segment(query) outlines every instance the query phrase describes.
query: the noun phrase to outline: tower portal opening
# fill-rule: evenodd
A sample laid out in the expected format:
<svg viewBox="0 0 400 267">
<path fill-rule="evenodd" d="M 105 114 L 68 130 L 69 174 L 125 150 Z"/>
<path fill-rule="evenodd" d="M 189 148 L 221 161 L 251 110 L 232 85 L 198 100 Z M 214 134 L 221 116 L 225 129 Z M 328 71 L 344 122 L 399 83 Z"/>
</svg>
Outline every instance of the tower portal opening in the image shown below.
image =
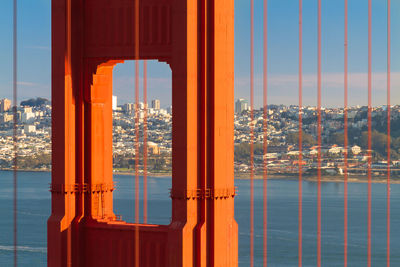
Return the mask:
<svg viewBox="0 0 400 267">
<path fill-rule="evenodd" d="M 139 182 L 140 221 L 152 224 L 169 224 L 171 215 L 171 200 L 168 193 L 171 187 L 172 157 L 172 110 L 171 106 L 172 86 L 172 74 L 169 65 L 156 60 L 138 61 L 139 68 L 138 77 L 136 77 L 136 60 L 129 60 L 122 64 L 117 64 L 113 70 L 113 177 L 115 188 L 113 196 L 114 202 L 114 212 L 121 216 L 122 220 L 129 222 L 135 222 L 135 169 L 138 168 Z M 136 100 L 136 86 L 139 86 L 139 96 Z M 135 145 L 138 137 L 138 147 Z M 137 149 L 140 154 L 136 157 Z M 145 194 L 147 190 L 147 201 Z"/>
</svg>

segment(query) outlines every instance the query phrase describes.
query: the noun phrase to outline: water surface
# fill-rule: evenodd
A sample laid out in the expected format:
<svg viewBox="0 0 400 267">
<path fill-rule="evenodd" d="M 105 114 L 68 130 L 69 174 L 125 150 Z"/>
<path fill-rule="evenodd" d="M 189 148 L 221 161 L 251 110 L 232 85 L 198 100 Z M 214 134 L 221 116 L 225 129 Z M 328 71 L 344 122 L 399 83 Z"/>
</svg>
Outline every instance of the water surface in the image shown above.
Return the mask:
<svg viewBox="0 0 400 267">
<path fill-rule="evenodd" d="M 46 222 L 50 212 L 50 191 L 49 193 L 50 174 L 38 172 L 18 172 L 18 220 L 19 266 L 46 266 Z M 268 262 L 270 266 L 297 266 L 298 238 L 298 182 L 293 180 L 268 180 Z M 343 266 L 343 183 L 322 183 L 322 266 Z M 349 229 L 348 260 L 349 266 L 366 266 L 367 250 L 367 183 L 350 183 L 349 188 Z M 12 236 L 13 223 L 12 204 L 13 189 L 12 172 L 0 171 L 0 266 L 12 266 L 13 255 Z M 386 184 L 372 184 L 372 256 L 373 266 L 384 266 L 386 262 Z M 303 186 L 303 266 L 316 266 L 316 251 L 317 207 L 316 203 L 317 183 L 304 181 Z M 172 179 L 166 178 L 149 177 L 148 182 L 149 197 L 148 208 L 149 223 L 168 224 L 170 220 L 171 208 L 169 194 Z M 239 226 L 239 258 L 240 266 L 249 266 L 249 180 L 235 180 L 238 191 L 235 201 L 235 216 Z M 115 213 L 122 215 L 124 220 L 133 221 L 134 209 L 134 177 L 115 175 L 116 188 L 114 198 Z M 397 230 L 400 220 L 400 185 L 396 184 L 391 187 L 392 204 L 391 219 L 392 230 L 391 235 L 391 266 L 400 266 L 400 238 Z M 262 266 L 262 241 L 263 211 L 262 180 L 255 180 L 255 266 Z"/>
</svg>

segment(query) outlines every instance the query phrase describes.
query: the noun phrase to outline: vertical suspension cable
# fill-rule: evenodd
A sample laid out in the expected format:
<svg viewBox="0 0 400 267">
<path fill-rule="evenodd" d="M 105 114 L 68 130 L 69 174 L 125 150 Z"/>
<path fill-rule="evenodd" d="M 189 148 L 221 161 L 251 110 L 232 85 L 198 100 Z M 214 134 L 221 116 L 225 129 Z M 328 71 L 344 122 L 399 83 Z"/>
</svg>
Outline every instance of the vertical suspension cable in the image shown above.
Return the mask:
<svg viewBox="0 0 400 267">
<path fill-rule="evenodd" d="M 321 136 L 321 129 L 322 131 L 321 124 L 321 0 L 318 0 L 318 82 L 317 80 L 318 86 L 318 99 L 317 103 L 318 121 L 318 168 L 317 170 L 318 178 L 317 185 L 318 183 L 317 196 L 317 266 L 320 267 L 321 265 L 321 147 L 322 143 Z"/>
<path fill-rule="evenodd" d="M 138 224 L 139 222 L 139 159 L 140 161 L 139 154 L 139 98 L 139 63 L 137 59 L 135 62 L 135 223 Z M 139 252 L 138 253 L 139 247 L 139 236 L 138 227 L 136 224 L 135 231 L 135 260 L 138 267 L 138 263 L 139 264 L 138 260 Z"/>
<path fill-rule="evenodd" d="M 268 17 L 268 1 L 264 0 L 264 4 L 263 33 L 263 86 L 263 144 L 263 266 L 266 267 L 267 265 L 267 215 L 268 217 L 267 210 L 267 151 L 268 139 L 267 130 L 267 91 L 268 87 L 267 80 L 267 73 L 268 67 L 267 63 L 268 53 L 267 47 L 268 33 L 267 23 Z"/>
<path fill-rule="evenodd" d="M 302 77 L 302 35 L 302 0 L 299 0 L 299 75 L 298 79 L 299 85 L 298 83 L 299 97 L 299 112 L 298 116 L 299 124 L 299 163 L 302 159 Z M 299 170 L 298 193 L 298 267 L 302 266 L 302 168 L 300 163 L 299 166 Z"/>
<path fill-rule="evenodd" d="M 371 0 L 368 0 L 368 216 L 367 237 L 368 241 L 367 250 L 367 257 L 368 267 L 372 266 L 371 265 L 371 181 L 371 175 L 372 153 L 372 142 L 371 138 L 372 128 L 371 114 L 372 110 L 372 78 L 371 43 L 371 35 L 372 17 L 371 19 L 372 11 Z"/>
<path fill-rule="evenodd" d="M 18 265 L 17 262 L 17 174 L 18 154 L 17 131 L 17 70 L 17 0 L 14 0 L 13 3 L 13 153 L 13 213 L 13 227 L 14 259 L 14 266 L 16 267 Z"/>
<path fill-rule="evenodd" d="M 135 62 L 135 223 L 138 224 L 139 222 L 139 159 L 140 161 L 139 154 L 139 98 L 139 63 L 137 59 Z M 139 252 L 139 237 L 138 226 L 136 226 L 135 231 L 135 260 L 138 267 L 138 263 L 139 264 L 138 260 Z"/>
<path fill-rule="evenodd" d="M 208 30 L 208 15 L 209 1 L 201 1 L 199 8 L 200 14 L 200 46 L 199 50 L 201 68 L 200 69 L 200 81 L 199 85 L 201 89 L 198 95 L 199 100 L 200 116 L 199 130 L 200 136 L 199 140 L 200 144 L 199 163 L 200 164 L 198 185 L 200 190 L 206 190 L 209 183 L 208 171 L 209 167 L 208 164 L 208 141 L 207 136 L 209 132 L 209 128 L 207 124 L 207 120 L 209 115 L 207 107 L 209 94 L 207 86 L 208 84 L 208 74 L 207 70 L 208 62 L 208 40 L 207 36 Z M 199 216 L 198 229 L 200 229 L 207 224 L 208 206 L 204 201 L 199 203 L 198 218 Z M 200 249 L 196 256 L 196 266 L 201 266 L 202 262 L 206 260 L 207 254 Z M 197 231 L 197 237 L 201 243 L 207 243 L 207 238 L 201 234 L 201 231 Z"/>
<path fill-rule="evenodd" d="M 135 45 L 134 49 L 135 65 L 135 225 L 135 253 L 135 267 L 139 267 L 139 225 L 138 227 L 139 221 L 139 28 L 139 0 L 135 0 L 134 6 L 135 22 Z"/>
<path fill-rule="evenodd" d="M 391 266 L 390 265 L 390 181 L 391 171 L 390 167 L 391 157 L 390 153 L 391 145 L 391 128 L 390 130 L 391 125 L 390 121 L 391 115 L 390 93 L 391 85 L 390 81 L 391 75 L 391 58 L 390 60 L 391 54 L 391 30 L 390 28 L 391 24 L 390 19 L 391 21 L 391 14 L 390 10 L 391 6 L 391 1 L 387 0 L 387 6 L 388 4 L 387 11 L 387 267 Z"/>
<path fill-rule="evenodd" d="M 344 267 L 347 267 L 347 254 L 348 232 L 348 0 L 345 0 L 344 15 L 344 49 L 344 145 L 345 149 L 344 156 Z"/>
<path fill-rule="evenodd" d="M 254 0 L 251 0 L 251 36 L 250 38 L 251 42 L 250 47 L 251 45 L 250 58 L 250 121 L 251 119 L 250 126 L 250 267 L 254 267 L 254 122 L 253 124 L 254 116 Z"/>
<path fill-rule="evenodd" d="M 147 94 L 147 62 L 148 61 L 144 60 L 143 65 L 143 94 L 144 110 L 143 131 L 143 223 L 147 224 L 147 114 L 148 107 Z"/>
</svg>

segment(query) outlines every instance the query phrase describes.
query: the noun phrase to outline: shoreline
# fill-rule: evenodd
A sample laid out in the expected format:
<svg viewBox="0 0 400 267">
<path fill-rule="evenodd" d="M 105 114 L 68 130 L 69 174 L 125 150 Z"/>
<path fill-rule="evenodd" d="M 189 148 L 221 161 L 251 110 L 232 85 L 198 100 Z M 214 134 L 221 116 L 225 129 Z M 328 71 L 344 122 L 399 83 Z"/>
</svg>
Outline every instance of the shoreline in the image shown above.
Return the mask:
<svg viewBox="0 0 400 267">
<path fill-rule="evenodd" d="M 172 173 L 152 173 L 148 172 L 147 175 L 149 177 L 165 178 L 173 176 L 172 175 Z M 125 172 L 127 171 L 121 172 L 116 171 L 112 174 L 127 176 L 133 176 L 136 174 L 133 172 Z M 139 176 L 143 176 L 143 173 L 139 173 Z"/>
<path fill-rule="evenodd" d="M 289 180 L 298 181 L 298 174 L 293 174 L 268 174 L 267 177 L 268 180 Z M 321 177 L 321 182 L 329 182 L 344 183 L 344 175 L 329 175 Z M 354 176 L 350 175 L 352 176 L 348 176 L 348 183 L 368 183 L 368 176 Z M 387 176 L 371 176 L 371 182 L 374 183 L 387 184 Z M 302 178 L 303 181 L 316 182 L 318 181 L 318 176 L 314 175 L 311 176 L 307 175 L 303 175 Z M 235 174 L 235 179 L 250 180 L 250 174 L 239 173 L 241 174 Z M 400 177 L 391 177 L 390 184 L 400 184 Z M 254 177 L 255 180 L 259 180 L 263 179 L 263 174 L 255 174 Z"/>
<path fill-rule="evenodd" d="M 268 174 L 267 177 L 268 180 L 289 180 L 298 181 L 298 174 L 289 173 L 287 174 Z M 321 177 L 321 182 L 329 182 L 344 183 L 344 175 L 329 175 Z M 348 183 L 368 183 L 368 176 L 354 176 L 350 175 L 352 176 L 348 176 Z M 387 184 L 387 176 L 371 176 L 371 182 L 374 183 Z M 147 177 L 167 178 L 171 177 L 173 173 L 152 173 L 148 172 Z M 246 180 L 250 180 L 250 173 L 235 173 L 235 179 Z M 48 173 L 52 170 L 44 169 L 19 169 L 18 172 L 44 172 Z M 312 182 L 317 182 L 319 178 L 315 175 L 311 176 L 303 175 L 302 180 Z M 116 175 L 129 176 L 133 176 L 136 174 L 134 172 L 130 172 L 122 171 L 123 172 L 114 171 L 113 174 Z M 400 177 L 391 177 L 390 184 L 400 184 Z M 260 174 L 255 174 L 254 177 L 255 180 L 262 180 L 264 175 Z M 13 169 L 1 168 L 0 171 L 13 171 Z M 143 175 L 143 173 L 139 173 L 139 175 Z"/>
</svg>

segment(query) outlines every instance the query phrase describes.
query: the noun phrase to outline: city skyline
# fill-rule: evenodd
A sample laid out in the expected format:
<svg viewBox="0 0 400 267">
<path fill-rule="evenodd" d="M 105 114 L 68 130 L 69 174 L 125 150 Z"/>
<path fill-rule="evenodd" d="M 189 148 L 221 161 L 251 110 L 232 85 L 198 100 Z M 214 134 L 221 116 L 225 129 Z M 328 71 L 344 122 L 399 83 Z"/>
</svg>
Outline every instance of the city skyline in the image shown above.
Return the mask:
<svg viewBox="0 0 400 267">
<path fill-rule="evenodd" d="M 43 99 L 25 102 L 31 106 L 19 106 L 17 110 L 17 133 L 22 160 L 22 169 L 36 168 L 49 170 L 51 166 L 50 158 L 51 150 L 51 120 L 52 106 Z M 298 106 L 271 105 L 268 114 L 267 140 L 269 149 L 265 155 L 271 165 L 267 165 L 273 170 L 283 172 L 287 168 L 288 160 L 292 161 L 288 166 L 294 165 L 300 152 L 298 145 L 298 123 L 297 118 Z M 146 106 L 140 101 L 138 113 L 135 112 L 133 103 L 121 105 L 113 113 L 113 144 L 114 166 L 117 170 L 127 168 L 129 164 L 124 158 L 130 158 L 136 153 L 132 137 L 136 134 L 134 126 L 138 114 L 140 130 L 144 125 L 145 110 Z M 234 123 L 235 162 L 235 172 L 245 172 L 249 170 L 246 151 L 249 147 L 249 137 L 250 126 L 254 123 L 254 134 L 256 147 L 261 145 L 264 139 L 263 130 L 263 110 L 255 110 L 252 122 L 246 99 L 238 99 L 235 104 L 236 112 Z M 172 143 L 172 117 L 171 110 L 159 109 L 156 99 L 148 110 L 146 124 L 149 130 L 147 142 L 150 155 L 156 156 L 160 155 L 170 162 Z M 346 149 L 344 143 L 344 114 L 343 109 L 327 108 L 322 110 L 322 141 L 321 146 L 324 152 L 323 159 L 327 161 L 334 155 L 336 167 L 328 166 L 332 172 L 337 167 L 343 165 L 343 156 Z M 367 107 L 350 108 L 348 110 L 349 140 L 348 147 L 359 164 L 355 171 L 365 167 L 367 147 L 365 136 L 367 128 Z M 303 108 L 303 137 L 302 150 L 307 159 L 308 165 L 303 166 L 313 170 L 317 151 L 317 133 L 316 108 Z M 385 108 L 373 108 L 371 111 L 374 130 L 372 133 L 374 137 L 373 147 L 374 155 L 374 163 L 382 171 L 386 170 L 382 164 L 383 156 L 386 152 L 386 134 L 385 122 L 386 112 Z M 13 113 L 10 109 L 4 112 L 0 112 L 0 169 L 10 168 L 12 161 L 12 145 Z M 396 166 L 400 166 L 400 139 L 399 135 L 400 105 L 392 107 L 392 155 L 391 160 Z M 167 164 L 163 167 L 158 165 L 157 170 L 171 171 L 171 165 Z M 263 166 L 259 163 L 255 165 L 259 170 Z M 143 145 L 144 139 L 139 139 L 139 145 Z M 258 149 L 256 154 L 264 153 Z"/>
<path fill-rule="evenodd" d="M 148 107 L 154 109 L 168 109 L 172 107 L 172 105 L 162 105 L 160 99 L 152 99 L 146 103 Z M 118 98 L 117 107 L 122 107 L 128 104 L 133 105 L 136 103 L 133 101 L 128 101 L 124 99 L 120 102 L 119 96 L 115 96 Z M 245 98 L 235 98 L 234 104 L 235 106 L 235 114 L 236 112 L 236 107 L 237 101 L 242 100 L 246 102 L 247 106 L 242 110 L 249 110 L 250 108 L 249 103 L 249 99 Z M 273 106 L 298 107 L 298 103 L 292 104 L 281 104 L 269 103 L 266 108 Z M 337 106 L 321 105 L 321 109 L 343 109 L 343 106 Z M 40 96 L 31 98 L 19 99 L 18 106 L 24 106 L 20 103 L 30 100 L 34 100 L 40 98 Z M 354 105 L 348 105 L 348 108 L 358 108 L 367 106 L 367 104 L 358 104 Z M 380 104 L 372 105 L 372 108 L 386 107 L 388 105 L 386 103 Z M 303 105 L 302 108 L 317 108 L 317 105 Z M 158 101 L 159 108 L 154 108 L 153 105 L 154 101 Z M 395 102 L 395 103 L 392 102 L 390 106 L 392 107 L 400 105 L 400 103 Z M 258 106 L 255 106 L 254 110 L 264 109 L 262 105 Z M 0 98 L 0 102 L 3 100 L 9 100 L 10 102 L 13 100 L 6 98 Z M 138 104 L 145 104 L 142 100 Z M 11 102 L 9 110 L 10 112 L 12 107 Z M 45 99 L 49 100 L 49 104 L 51 104 L 51 99 Z M 115 111 L 115 109 L 112 110 Z"/>
</svg>

